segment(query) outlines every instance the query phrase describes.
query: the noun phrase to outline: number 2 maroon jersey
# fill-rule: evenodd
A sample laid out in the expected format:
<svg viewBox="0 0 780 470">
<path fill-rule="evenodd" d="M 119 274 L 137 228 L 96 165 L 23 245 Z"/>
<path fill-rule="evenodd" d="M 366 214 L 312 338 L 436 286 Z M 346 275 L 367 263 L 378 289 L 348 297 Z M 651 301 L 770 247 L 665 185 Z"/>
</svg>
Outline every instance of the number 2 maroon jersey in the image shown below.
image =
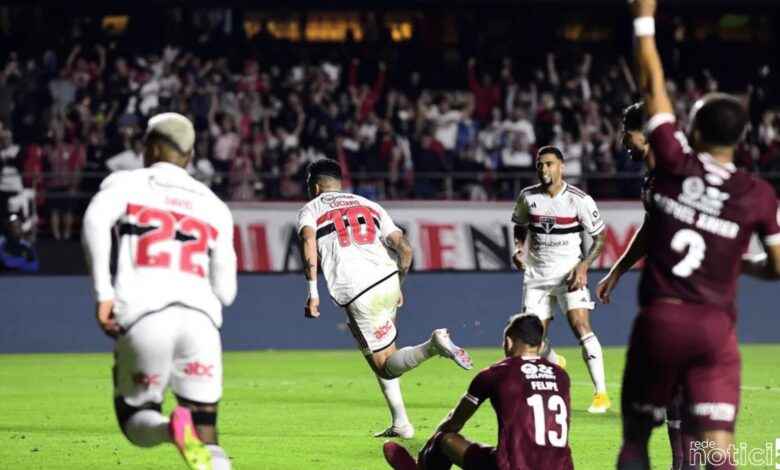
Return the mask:
<svg viewBox="0 0 780 470">
<path fill-rule="evenodd" d="M 569 470 L 574 468 L 568 441 L 570 418 L 570 379 L 563 369 L 539 357 L 514 357 L 508 358 L 485 369 L 474 378 L 465 397 L 478 405 L 489 399 L 498 418 L 498 444 L 496 450 L 497 467 L 502 470 L 533 470 L 544 469 Z"/>
<path fill-rule="evenodd" d="M 677 130 L 672 114 L 658 114 L 648 121 L 648 133 L 651 147 L 656 159 L 652 189 L 647 196 L 647 206 L 652 222 L 649 226 L 648 253 L 640 284 L 640 304 L 645 305 L 658 298 L 676 298 L 688 303 L 710 304 L 735 314 L 736 287 L 741 265 L 741 256 L 746 252 L 752 233 L 756 232 L 766 246 L 780 243 L 780 227 L 778 227 L 777 200 L 774 190 L 764 181 L 735 168 L 732 164 L 721 164 L 705 153 L 695 153 L 689 146 L 683 133 Z"/>
</svg>

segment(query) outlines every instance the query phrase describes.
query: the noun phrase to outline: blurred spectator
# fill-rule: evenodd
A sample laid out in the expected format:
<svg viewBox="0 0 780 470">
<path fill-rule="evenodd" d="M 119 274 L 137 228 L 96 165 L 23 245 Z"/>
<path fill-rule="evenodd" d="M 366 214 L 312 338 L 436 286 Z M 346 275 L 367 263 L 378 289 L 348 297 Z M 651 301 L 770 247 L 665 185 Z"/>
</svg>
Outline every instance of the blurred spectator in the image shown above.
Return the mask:
<svg viewBox="0 0 780 470">
<path fill-rule="evenodd" d="M 109 158 L 105 161 L 105 165 L 108 170 L 112 172 L 139 169 L 144 167 L 143 153 L 144 149 L 143 139 L 139 136 L 133 136 L 124 151 Z"/>
<path fill-rule="evenodd" d="M 0 271 L 13 272 L 34 273 L 39 270 L 39 261 L 37 253 L 33 245 L 28 241 L 22 238 L 23 234 L 23 222 L 19 215 L 14 213 L 4 218 L 5 224 L 4 233 L 0 234 Z"/>
<path fill-rule="evenodd" d="M 54 145 L 47 153 L 47 166 L 50 176 L 47 181 L 47 208 L 50 214 L 50 226 L 52 235 L 55 240 L 70 240 L 73 234 L 74 224 L 74 212 L 77 204 L 76 193 L 79 186 L 81 173 L 85 163 L 85 152 L 83 146 L 78 143 L 69 142 L 65 141 L 62 131 L 54 130 Z"/>
<path fill-rule="evenodd" d="M 8 203 L 9 199 L 20 193 L 23 189 L 22 178 L 20 172 L 23 162 L 20 153 L 20 146 L 13 142 L 13 133 L 9 130 L 0 130 L 0 217 L 4 220 L 9 211 Z"/>
</svg>

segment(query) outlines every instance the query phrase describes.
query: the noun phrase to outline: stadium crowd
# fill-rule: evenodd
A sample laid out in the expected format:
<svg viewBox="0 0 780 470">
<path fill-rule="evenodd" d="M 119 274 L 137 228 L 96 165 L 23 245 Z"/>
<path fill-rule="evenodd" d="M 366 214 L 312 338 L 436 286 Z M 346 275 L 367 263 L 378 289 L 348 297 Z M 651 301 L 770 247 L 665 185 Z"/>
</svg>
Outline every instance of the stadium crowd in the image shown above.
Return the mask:
<svg viewBox="0 0 780 470">
<path fill-rule="evenodd" d="M 636 198 L 640 179 L 611 179 L 609 174 L 641 173 L 641 164 L 629 160 L 621 145 L 621 110 L 635 99 L 637 90 L 628 63 L 621 57 L 598 61 L 588 52 L 563 60 L 553 52 L 529 71 L 509 57 L 495 65 L 466 56 L 461 65 L 460 87 L 431 90 L 422 71 L 405 69 L 403 75 L 393 71 L 400 64 L 347 57 L 284 64 L 249 55 L 238 61 L 169 44 L 151 53 L 125 53 L 115 40 L 95 43 L 82 41 L 78 24 L 74 26 L 70 51 L 47 49 L 23 57 L 11 51 L 0 72 L 0 210 L 19 211 L 32 204 L 45 209 L 54 239 L 73 238 L 75 218 L 107 172 L 142 167 L 144 124 L 154 113 L 172 109 L 196 122 L 197 138 L 190 171 L 227 200 L 303 200 L 305 164 L 322 156 L 339 160 L 348 169 L 347 180 L 355 192 L 371 198 L 446 198 L 479 200 L 514 199 L 519 186 L 530 183 L 535 149 L 543 145 L 558 145 L 566 156 L 566 178 L 577 184 L 582 174 L 606 175 L 597 187 L 587 188 L 596 198 Z M 780 168 L 780 109 L 774 106 L 768 67 L 747 78 L 743 94 L 751 116 L 751 127 L 737 159 L 749 171 L 771 172 Z M 717 78 L 707 71 L 700 77 L 682 76 L 667 83 L 680 115 L 703 93 L 719 89 Z"/>
</svg>

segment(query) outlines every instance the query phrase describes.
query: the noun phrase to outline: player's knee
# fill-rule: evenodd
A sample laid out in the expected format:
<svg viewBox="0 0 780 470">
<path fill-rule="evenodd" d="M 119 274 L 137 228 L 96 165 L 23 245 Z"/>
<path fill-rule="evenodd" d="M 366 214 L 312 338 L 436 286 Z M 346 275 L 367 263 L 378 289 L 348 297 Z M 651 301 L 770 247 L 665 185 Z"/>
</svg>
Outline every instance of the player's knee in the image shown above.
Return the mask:
<svg viewBox="0 0 780 470">
<path fill-rule="evenodd" d="M 114 404 L 117 421 L 120 428 L 127 439 L 134 444 L 141 445 L 140 443 L 136 443 L 128 434 L 126 428 L 128 422 L 133 415 L 142 410 L 155 410 L 161 413 L 161 404 L 153 403 L 148 403 L 138 407 L 128 405 L 122 397 L 116 397 Z"/>
</svg>

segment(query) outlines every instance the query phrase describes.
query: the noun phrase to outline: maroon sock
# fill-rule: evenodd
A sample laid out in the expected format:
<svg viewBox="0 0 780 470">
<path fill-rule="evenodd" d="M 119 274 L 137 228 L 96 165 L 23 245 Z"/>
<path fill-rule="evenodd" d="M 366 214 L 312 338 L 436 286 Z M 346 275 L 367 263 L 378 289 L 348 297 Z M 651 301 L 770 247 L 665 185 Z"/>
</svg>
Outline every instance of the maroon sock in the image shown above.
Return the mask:
<svg viewBox="0 0 780 470">
<path fill-rule="evenodd" d="M 448 470 L 452 467 L 452 463 L 444 455 L 441 449 L 441 442 L 444 436 L 443 432 L 436 432 L 429 440 L 421 450 L 418 456 L 418 467 L 422 470 Z"/>
<path fill-rule="evenodd" d="M 619 452 L 617 470 L 650 470 L 648 453 L 646 447 L 635 443 L 625 442 Z"/>
</svg>

